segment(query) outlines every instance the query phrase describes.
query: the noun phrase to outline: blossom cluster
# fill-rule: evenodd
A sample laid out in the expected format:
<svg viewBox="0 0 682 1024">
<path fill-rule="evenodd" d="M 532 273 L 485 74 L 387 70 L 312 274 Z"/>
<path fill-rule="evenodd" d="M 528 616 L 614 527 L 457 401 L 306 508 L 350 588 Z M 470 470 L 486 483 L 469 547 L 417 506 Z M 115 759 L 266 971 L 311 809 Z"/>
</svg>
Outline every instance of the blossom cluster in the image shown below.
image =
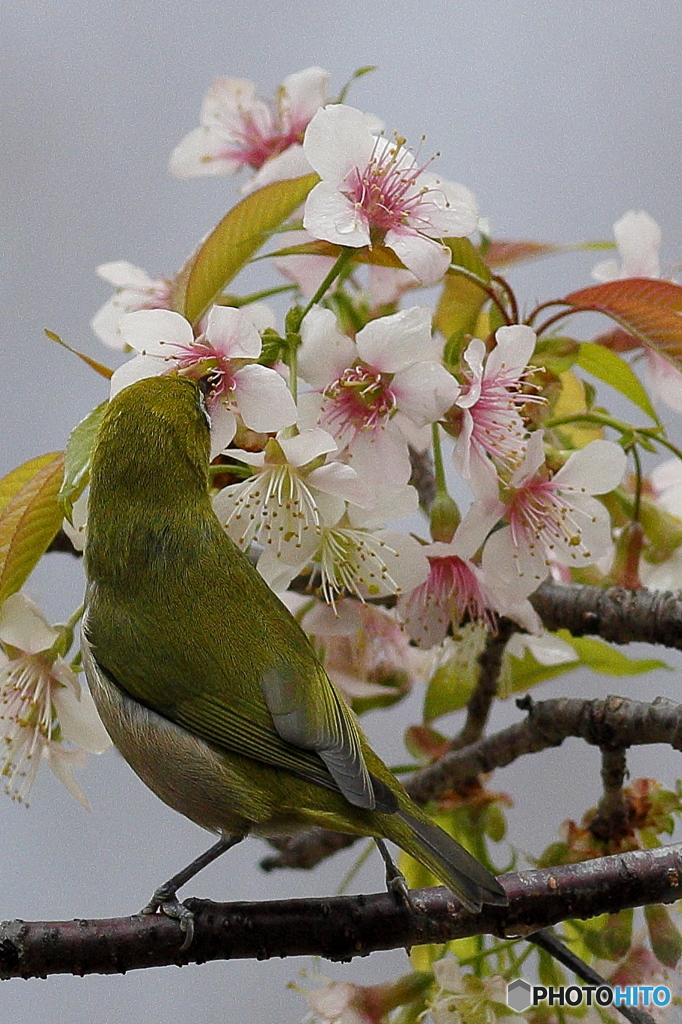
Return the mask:
<svg viewBox="0 0 682 1024">
<path fill-rule="evenodd" d="M 199 127 L 178 144 L 169 163 L 176 177 L 252 172 L 242 190 L 252 199 L 310 176 L 303 205 L 277 227 L 271 254 L 276 280 L 270 292 L 292 291 L 295 303 L 286 315 L 259 296 L 217 294 L 196 319 L 179 302 L 175 275 L 153 276 L 124 260 L 102 264 L 97 272 L 116 289 L 91 322 L 102 343 L 129 356 L 111 376 L 111 395 L 144 376 L 179 372 L 210 380 L 211 456 L 216 462 L 214 510 L 229 535 L 244 551 L 256 545 L 259 572 L 286 600 L 288 588 L 308 579 L 316 600 L 331 607 L 336 632 L 358 630 L 357 618 L 344 610 L 356 600 L 397 599 L 394 609 L 366 616 L 361 629 L 370 637 L 387 617 L 403 639 L 398 665 L 410 644 L 434 653 L 436 663 L 467 621 L 493 628 L 506 615 L 532 634 L 543 628 L 529 598 L 548 576 L 566 580 L 608 575 L 622 523 L 606 495 L 631 494 L 623 440 L 560 425 L 560 420 L 591 413 L 569 358 L 562 371 L 553 356 L 553 336 L 532 315 L 521 322 L 510 286 L 496 288 L 483 260 L 487 244 L 472 191 L 442 177 L 397 134 L 387 137 L 377 117 L 327 98 L 328 73 L 313 67 L 285 78 L 272 103 L 260 100 L 251 81 L 218 78 L 206 94 Z M 599 263 L 592 272 L 598 282 L 659 276 L 660 230 L 647 214 L 632 211 L 614 225 L 620 259 Z M 679 373 L 661 353 L 647 347 L 648 384 L 679 403 Z M 481 285 L 469 328 L 462 331 L 453 285 L 464 270 Z M 677 545 L 640 570 L 653 583 L 675 564 Z M 85 494 L 65 527 L 79 548 L 86 528 Z M 430 510 L 414 467 L 435 465 L 435 499 Z M 443 290 L 435 311 L 414 296 L 419 287 L 437 285 Z"/>
<path fill-rule="evenodd" d="M 272 102 L 259 99 L 253 82 L 219 77 L 207 91 L 197 127 L 173 150 L 169 170 L 179 178 L 245 173 L 241 200 L 177 272 L 154 276 L 125 260 L 105 263 L 96 272 L 116 290 L 91 321 L 97 338 L 124 359 L 111 375 L 110 396 L 145 376 L 180 373 L 208 382 L 214 511 L 233 543 L 252 552 L 263 578 L 293 608 L 307 595 L 302 620 L 335 682 L 356 709 L 399 698 L 416 679 L 438 679 L 466 630 L 495 631 L 502 616 L 516 622 L 538 664 L 574 664 L 577 656 L 567 642 L 546 636 L 531 598 L 545 580 L 678 587 L 682 562 L 682 455 L 668 439 L 653 401 L 682 412 L 682 380 L 667 321 L 658 329 L 649 302 L 680 312 L 678 286 L 659 267 L 660 228 L 644 211 L 629 211 L 614 224 L 614 257 L 586 271 L 582 290 L 521 315 L 513 288 L 494 271 L 529 254 L 525 243 L 495 245 L 469 188 L 446 178 L 399 134 L 386 134 L 378 118 L 328 96 L 329 74 L 316 66 L 286 77 Z M 71 773 L 87 751 L 101 752 L 108 743 L 90 700 L 66 659 L 71 627 L 51 627 L 27 598 L 17 592 L 0 609 L 0 711 L 8 792 L 24 799 L 43 758 L 79 801 L 86 802 Z M 434 1019 L 458 1019 L 458 1000 L 485 1016 L 486 1000 L 503 1013 L 497 983 L 473 988 L 443 970 L 436 980 L 447 994 L 430 1006 Z M 585 374 L 617 387 L 654 425 L 638 429 L 606 412 Z M 618 327 L 586 344 L 567 334 L 564 318 L 584 309 L 605 312 Z M 78 549 L 87 530 L 87 471 L 67 478 L 74 504 L 64 528 Z M 273 272 L 272 286 L 251 294 L 241 282 L 258 235 Z M 675 455 L 644 475 L 639 450 L 659 451 Z"/>
</svg>

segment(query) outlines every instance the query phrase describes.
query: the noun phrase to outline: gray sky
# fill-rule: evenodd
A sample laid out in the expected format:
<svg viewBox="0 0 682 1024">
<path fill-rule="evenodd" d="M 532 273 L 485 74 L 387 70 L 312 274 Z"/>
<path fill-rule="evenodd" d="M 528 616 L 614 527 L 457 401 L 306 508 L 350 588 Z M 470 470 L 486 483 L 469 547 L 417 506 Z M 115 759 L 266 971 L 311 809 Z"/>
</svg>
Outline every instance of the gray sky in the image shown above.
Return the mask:
<svg viewBox="0 0 682 1024">
<path fill-rule="evenodd" d="M 236 198 L 235 186 L 224 179 L 175 182 L 165 170 L 172 147 L 197 123 L 201 95 L 217 73 L 252 78 L 267 95 L 285 75 L 316 63 L 332 72 L 334 92 L 359 65 L 376 64 L 379 70 L 356 85 L 349 101 L 376 114 L 414 143 L 425 133 L 424 155 L 439 150 L 438 171 L 472 188 L 496 235 L 560 241 L 610 237 L 613 220 L 632 207 L 645 209 L 662 224 L 665 260 L 673 265 L 682 255 L 679 148 L 682 13 L 673 5 L 595 0 L 548 4 L 528 0 L 392 1 L 372 5 L 325 0 L 266 4 L 262 0 L 171 4 L 154 0 L 83 4 L 82 0 L 6 0 L 0 11 L 0 93 L 2 246 L 0 276 L 4 330 L 0 346 L 3 430 L 0 473 L 36 454 L 62 448 L 71 427 L 106 395 L 104 381 L 42 337 L 46 326 L 99 359 L 114 359 L 90 334 L 89 319 L 111 290 L 93 274 L 98 263 L 125 258 L 156 274 L 170 274 Z M 108 754 L 81 776 L 94 808 L 88 816 L 47 776 L 38 781 L 30 810 L 1 803 L 0 862 L 3 919 L 112 916 L 137 910 L 160 882 L 206 846 L 206 836 L 157 801 L 114 754 Z M 72 1024 L 156 1024 L 172 1018 L 191 1022 L 299 1020 L 304 1003 L 285 987 L 302 962 L 232 963 L 134 973 L 124 978 L 52 978 L 45 982 L 8 982 L 0 989 L 0 1019 L 32 1024 L 68 1019 Z M 597 794 L 598 754 L 571 745 L 496 776 L 495 786 L 515 794 L 514 839 L 522 847 L 548 843 L 561 816 L 579 816 Z M 255 865 L 264 847 L 254 841 L 231 853 L 191 886 L 191 894 L 240 899 L 330 893 L 343 873 L 337 861 L 316 872 L 264 877 Z M 514 276 L 524 303 L 590 284 L 588 254 L 527 268 Z M 64 557 L 50 556 L 29 589 L 54 619 L 65 618 L 80 599 L 81 577 Z M 642 679 L 570 681 L 571 693 L 623 692 L 646 699 L 661 691 L 673 696 L 673 677 L 663 672 Z M 407 968 L 403 953 L 360 962 L 349 976 L 377 980 Z M 642 753 L 632 758 L 632 775 L 659 771 L 671 783 L 678 764 Z M 399 760 L 394 748 L 380 716 L 367 724 L 385 758 Z M 382 869 L 373 857 L 356 886 L 373 892 L 381 886 Z M 566 680 L 537 692 L 542 697 L 570 691 Z M 322 964 L 323 973 L 343 978 L 345 969 Z M 499 721 L 519 716 L 512 706 L 499 711 Z"/>
</svg>

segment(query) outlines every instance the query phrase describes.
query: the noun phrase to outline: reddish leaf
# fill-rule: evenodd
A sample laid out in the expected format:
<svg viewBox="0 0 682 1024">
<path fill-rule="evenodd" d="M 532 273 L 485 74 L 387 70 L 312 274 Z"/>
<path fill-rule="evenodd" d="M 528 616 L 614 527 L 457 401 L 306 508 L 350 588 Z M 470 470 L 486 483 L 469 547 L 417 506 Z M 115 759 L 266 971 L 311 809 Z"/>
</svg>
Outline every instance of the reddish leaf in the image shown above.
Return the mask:
<svg viewBox="0 0 682 1024">
<path fill-rule="evenodd" d="M 566 247 L 553 244 L 528 241 L 498 240 L 491 242 L 483 258 L 490 268 L 500 268 L 558 253 L 564 251 Z"/>
<path fill-rule="evenodd" d="M 601 312 L 617 322 L 623 329 L 636 337 L 644 344 L 669 359 L 677 368 L 682 369 L 682 287 L 669 282 L 645 278 L 629 278 L 593 286 L 567 295 L 563 301 L 577 309 Z"/>
</svg>

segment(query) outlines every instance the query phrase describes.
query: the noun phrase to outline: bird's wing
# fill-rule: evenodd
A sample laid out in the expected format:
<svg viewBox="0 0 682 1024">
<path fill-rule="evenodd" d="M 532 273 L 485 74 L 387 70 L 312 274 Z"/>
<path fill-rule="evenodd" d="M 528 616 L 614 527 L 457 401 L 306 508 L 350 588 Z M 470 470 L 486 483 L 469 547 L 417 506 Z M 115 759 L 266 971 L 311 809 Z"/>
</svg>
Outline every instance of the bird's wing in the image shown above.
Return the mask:
<svg viewBox="0 0 682 1024">
<path fill-rule="evenodd" d="M 92 665 L 125 693 L 217 747 L 270 765 L 342 794 L 354 805 L 390 811 L 396 807 L 392 792 L 367 772 L 358 729 L 353 717 L 310 652 L 296 668 L 264 669 L 260 674 L 260 686 L 245 688 L 239 685 L 239 672 L 229 670 L 215 651 L 202 649 L 203 666 L 166 662 L 164 646 L 153 635 L 153 622 L 136 615 L 134 629 L 120 606 L 103 609 L 91 608 L 83 624 L 84 643 L 89 643 Z M 197 683 L 196 670 L 213 682 L 209 685 Z M 155 651 L 156 657 L 140 662 L 140 652 Z M 296 682 L 312 672 L 319 673 L 319 678 Z M 240 674 L 249 673 L 249 659 L 245 659 Z M 112 644 L 111 632 L 116 634 L 116 644 Z"/>
<path fill-rule="evenodd" d="M 297 674 L 286 668 L 268 668 L 263 674 L 261 684 L 266 703 L 271 714 L 275 728 L 280 737 L 299 748 L 316 751 L 327 767 L 342 793 L 351 804 L 369 809 L 376 808 L 375 790 L 362 751 L 358 729 L 351 713 L 320 667 L 314 664 L 311 668 L 319 677 L 316 687 L 301 687 Z"/>
</svg>

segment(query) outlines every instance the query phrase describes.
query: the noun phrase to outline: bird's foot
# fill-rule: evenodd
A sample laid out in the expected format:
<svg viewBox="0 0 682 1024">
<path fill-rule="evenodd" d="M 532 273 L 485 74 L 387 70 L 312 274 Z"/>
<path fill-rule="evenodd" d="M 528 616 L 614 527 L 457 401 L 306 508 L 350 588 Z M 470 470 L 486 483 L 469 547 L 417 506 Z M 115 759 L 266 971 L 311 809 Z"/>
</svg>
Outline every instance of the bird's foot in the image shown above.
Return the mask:
<svg viewBox="0 0 682 1024">
<path fill-rule="evenodd" d="M 181 930 L 185 935 L 180 949 L 181 952 L 186 950 L 191 946 L 194 935 L 194 913 L 181 902 L 177 898 L 175 891 L 171 891 L 165 886 L 161 886 L 154 893 L 150 901 L 142 908 L 141 913 L 145 915 L 150 915 L 159 911 L 168 917 L 178 920 Z"/>
</svg>

